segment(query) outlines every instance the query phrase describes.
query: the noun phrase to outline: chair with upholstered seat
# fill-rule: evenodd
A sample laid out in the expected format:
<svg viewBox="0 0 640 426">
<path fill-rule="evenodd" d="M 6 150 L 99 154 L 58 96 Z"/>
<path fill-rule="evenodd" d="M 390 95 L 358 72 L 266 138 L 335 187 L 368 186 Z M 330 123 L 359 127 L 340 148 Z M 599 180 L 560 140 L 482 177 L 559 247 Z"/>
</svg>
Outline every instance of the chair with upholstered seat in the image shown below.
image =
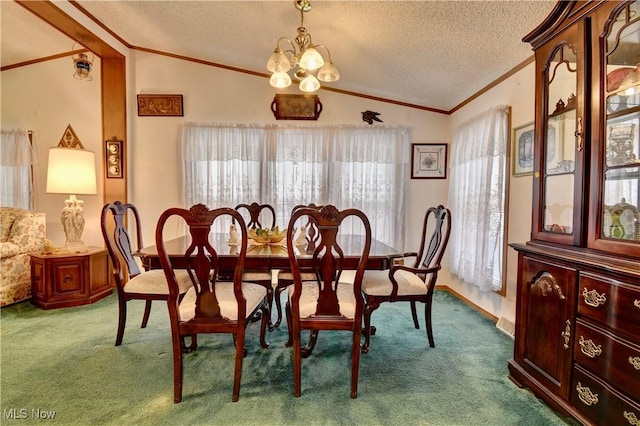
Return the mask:
<svg viewBox="0 0 640 426">
<path fill-rule="evenodd" d="M 364 277 L 362 288 L 365 299 L 364 315 L 365 341 L 361 350 L 366 353 L 369 349 L 370 338 L 375 329 L 371 325 L 371 315 L 383 302 L 409 301 L 411 305 L 412 316 L 415 328 L 420 329 L 416 309 L 416 302 L 425 303 L 425 318 L 427 335 L 430 347 L 435 347 L 432 329 L 431 315 L 433 294 L 441 261 L 449 239 L 451 223 L 451 215 L 449 210 L 442 206 L 428 208 L 424 218 L 422 237 L 419 252 L 408 252 L 391 259 L 394 263 L 390 270 L 380 271 L 367 271 Z M 415 259 L 412 265 L 397 263 L 399 259 L 407 260 L 411 258 Z"/>
<path fill-rule="evenodd" d="M 276 286 L 274 292 L 274 297 L 277 313 L 277 320 L 273 324 L 273 328 L 279 327 L 282 319 L 281 294 L 287 287 L 293 284 L 293 276 L 291 271 L 285 270 L 278 273 Z M 316 225 L 307 218 L 307 223 L 301 224 L 300 228 L 304 227 L 303 242 L 298 235 L 294 242 L 298 248 L 305 250 L 308 253 L 313 253 L 320 236 Z M 293 207 L 291 215 L 297 210 L 306 207 L 319 209 L 322 207 L 313 203 L 306 205 L 297 205 Z M 313 280 L 315 275 L 308 273 L 302 273 L 303 282 L 308 277 Z M 302 232 L 302 228 L 298 232 Z"/>
<path fill-rule="evenodd" d="M 357 398 L 357 392 L 362 326 L 363 300 L 361 289 L 362 280 L 368 259 L 371 243 L 371 230 L 367 215 L 356 209 L 347 209 L 340 212 L 335 206 L 327 205 L 320 208 L 300 208 L 293 213 L 289 223 L 287 237 L 287 248 L 290 266 L 293 277 L 293 284 L 288 290 L 288 300 L 286 306 L 287 321 L 292 338 L 294 375 L 294 397 L 301 396 L 301 382 L 302 360 L 305 350 L 301 345 L 301 330 L 308 330 L 317 336 L 318 330 L 341 330 L 351 332 L 352 336 L 351 353 L 351 398 Z M 359 247 L 356 272 L 352 283 L 342 282 L 341 277 L 345 267 L 344 249 L 340 245 L 340 228 L 346 219 L 355 225 L 360 221 L 365 238 L 363 245 Z M 316 224 L 320 235 L 317 245 L 311 253 L 300 253 L 296 247 L 293 239 L 294 229 L 297 223 L 306 223 L 310 221 Z M 311 269 L 315 272 L 313 280 L 303 280 L 302 274 Z"/>
<path fill-rule="evenodd" d="M 145 329 L 147 325 L 153 300 L 166 301 L 169 295 L 169 290 L 163 270 L 142 271 L 136 261 L 135 253 L 143 247 L 141 220 L 137 208 L 131 204 L 116 201 L 104 205 L 101 214 L 101 229 L 105 244 L 111 260 L 118 298 L 119 314 L 117 334 L 115 345 L 119 346 L 122 342 L 127 318 L 127 302 L 134 300 L 145 300 L 145 307 L 141 327 Z M 178 273 L 179 293 L 182 295 L 192 286 L 186 272 Z M 135 233 L 135 249 L 132 243 L 127 225 L 130 220 Z M 108 220 L 109 212 L 113 217 L 114 221 L 111 225 Z"/>
<path fill-rule="evenodd" d="M 239 204 L 234 209 L 242 214 L 248 230 L 254 229 L 263 228 L 262 222 L 269 226 L 268 229 L 273 229 L 276 225 L 276 214 L 274 208 L 268 204 L 259 204 L 255 202 L 249 204 Z M 273 274 L 271 270 L 251 269 L 247 269 L 244 273 L 243 280 L 260 284 L 264 286 L 267 290 L 267 295 L 270 311 L 273 303 Z M 269 331 L 274 329 L 270 317 L 268 324 Z"/>
<path fill-rule="evenodd" d="M 266 289 L 259 284 L 242 281 L 247 251 L 247 230 L 243 218 L 236 210 L 229 208 L 221 208 L 210 210 L 201 203 L 188 209 L 170 208 L 163 212 L 158 221 L 156 231 L 156 244 L 160 261 L 169 286 L 169 296 L 168 301 L 173 353 L 174 402 L 179 403 L 182 398 L 184 343 L 185 337 L 206 333 L 216 333 L 231 334 L 235 345 L 235 363 L 233 381 L 232 401 L 237 401 L 239 397 L 243 359 L 247 353 L 245 346 L 245 334 L 247 326 L 255 316 L 261 318 L 260 339 L 262 347 L 269 347 L 264 340 L 269 314 Z M 209 241 L 210 230 L 216 221 L 224 221 L 231 218 L 239 224 L 239 249 L 232 278 L 228 281 L 218 279 L 221 266 L 219 254 Z M 190 244 L 183 253 L 169 255 L 165 247 L 164 230 L 168 222 L 173 224 L 182 222 L 188 229 L 190 237 Z M 179 266 L 185 267 L 192 282 L 192 286 L 181 301 L 180 298 L 179 271 L 171 260 Z"/>
</svg>

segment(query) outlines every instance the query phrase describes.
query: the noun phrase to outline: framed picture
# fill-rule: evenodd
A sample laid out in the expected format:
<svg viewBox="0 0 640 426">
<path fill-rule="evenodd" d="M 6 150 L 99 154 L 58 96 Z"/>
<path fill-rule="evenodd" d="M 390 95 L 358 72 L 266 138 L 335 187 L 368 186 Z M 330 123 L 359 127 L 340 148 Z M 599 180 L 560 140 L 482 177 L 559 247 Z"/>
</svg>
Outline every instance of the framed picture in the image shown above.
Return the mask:
<svg viewBox="0 0 640 426">
<path fill-rule="evenodd" d="M 280 94 L 276 94 L 271 104 L 271 109 L 274 115 L 277 120 L 317 120 L 322 110 L 322 105 L 317 95 Z"/>
<path fill-rule="evenodd" d="M 411 179 L 446 179 L 447 157 L 447 144 L 412 144 Z"/>
<path fill-rule="evenodd" d="M 105 151 L 105 158 L 106 164 L 105 169 L 107 178 L 123 178 L 123 164 L 122 141 L 115 138 L 106 141 Z"/>
<path fill-rule="evenodd" d="M 141 94 L 137 96 L 138 116 L 183 116 L 183 95 L 145 95 Z"/>
<path fill-rule="evenodd" d="M 512 145 L 513 171 L 513 176 L 522 176 L 532 174 L 533 170 L 534 154 L 534 123 L 530 122 L 513 129 Z"/>
</svg>

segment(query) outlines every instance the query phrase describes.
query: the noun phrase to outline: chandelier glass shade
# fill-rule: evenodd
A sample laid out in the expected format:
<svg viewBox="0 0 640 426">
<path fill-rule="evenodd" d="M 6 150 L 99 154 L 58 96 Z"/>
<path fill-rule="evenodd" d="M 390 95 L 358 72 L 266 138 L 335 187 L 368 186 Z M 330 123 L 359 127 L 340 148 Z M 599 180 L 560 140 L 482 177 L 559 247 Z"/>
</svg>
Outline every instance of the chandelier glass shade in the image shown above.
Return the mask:
<svg viewBox="0 0 640 426">
<path fill-rule="evenodd" d="M 299 89 L 304 92 L 313 92 L 318 90 L 321 86 L 320 82 L 334 82 L 340 79 L 339 72 L 331 59 L 330 53 L 326 46 L 313 44 L 311 37 L 304 26 L 304 13 L 312 10 L 309 0 L 294 0 L 294 4 L 301 14 L 301 21 L 297 36 L 293 41 L 285 37 L 280 37 L 274 50 L 267 63 L 267 68 L 272 74 L 270 81 L 271 86 L 278 88 L 285 88 L 291 85 L 292 79 L 287 72 L 294 70 L 294 76 L 299 82 Z M 326 53 L 327 57 L 326 61 L 317 48 L 322 48 Z M 282 50 L 281 43 L 290 45 L 291 49 Z"/>
</svg>

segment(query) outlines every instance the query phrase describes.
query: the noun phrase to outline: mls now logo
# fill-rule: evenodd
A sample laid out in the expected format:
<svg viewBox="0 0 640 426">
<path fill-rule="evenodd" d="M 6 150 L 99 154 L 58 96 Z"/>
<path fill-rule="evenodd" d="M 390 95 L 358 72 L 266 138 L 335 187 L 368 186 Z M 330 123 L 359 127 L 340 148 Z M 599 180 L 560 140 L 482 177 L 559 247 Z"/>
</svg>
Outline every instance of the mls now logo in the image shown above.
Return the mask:
<svg viewBox="0 0 640 426">
<path fill-rule="evenodd" d="M 3 409 L 2 418 L 7 419 L 25 419 L 29 418 L 46 419 L 54 419 L 56 415 L 55 411 L 44 410 L 38 409 L 33 409 L 29 410 L 24 408 L 20 409 L 14 408 L 9 409 Z"/>
</svg>

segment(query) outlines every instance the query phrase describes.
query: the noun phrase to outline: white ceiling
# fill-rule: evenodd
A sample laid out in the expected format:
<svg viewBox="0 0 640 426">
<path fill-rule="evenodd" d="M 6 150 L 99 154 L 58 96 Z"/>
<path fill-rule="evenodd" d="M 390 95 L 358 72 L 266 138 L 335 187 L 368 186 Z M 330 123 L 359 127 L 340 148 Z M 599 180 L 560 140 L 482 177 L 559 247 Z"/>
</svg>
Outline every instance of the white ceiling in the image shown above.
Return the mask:
<svg viewBox="0 0 640 426">
<path fill-rule="evenodd" d="M 531 46 L 521 41 L 522 37 L 540 24 L 553 8 L 555 1 L 327 1 L 312 1 L 313 10 L 305 15 L 304 23 L 315 43 L 327 46 L 343 78 L 330 87 L 440 110 L 448 111 L 532 56 Z M 267 74 L 265 64 L 279 37 L 293 38 L 300 23 L 300 14 L 291 1 L 184 1 L 80 0 L 76 2 L 128 44 Z M 1 66 L 5 66 L 70 51 L 74 42 L 13 2 L 0 1 L 1 22 Z"/>
</svg>

